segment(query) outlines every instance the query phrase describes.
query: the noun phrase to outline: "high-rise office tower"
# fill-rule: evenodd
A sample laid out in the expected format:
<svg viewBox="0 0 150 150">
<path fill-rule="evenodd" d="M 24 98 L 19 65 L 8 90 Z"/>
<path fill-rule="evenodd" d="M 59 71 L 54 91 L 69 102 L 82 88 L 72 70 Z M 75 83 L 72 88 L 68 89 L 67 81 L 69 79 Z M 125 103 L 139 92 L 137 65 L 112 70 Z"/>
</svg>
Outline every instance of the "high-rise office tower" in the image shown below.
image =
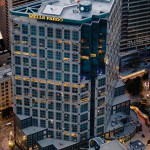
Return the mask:
<svg viewBox="0 0 150 150">
<path fill-rule="evenodd" d="M 0 17 L 3 22 L 2 23 L 3 26 L 2 27 L 3 33 L 2 31 L 4 38 L 5 44 L 7 49 L 10 51 L 11 40 L 9 39 L 11 39 L 10 36 L 10 25 L 11 27 L 10 20 L 10 9 L 13 8 L 23 5 L 25 5 L 32 2 L 36 1 L 38 0 L 0 0 L 1 5 L 2 4 L 0 8 L 2 12 L 3 15 L 1 16 Z"/>
<path fill-rule="evenodd" d="M 120 10 L 121 1 L 118 0 L 104 1 L 97 0 L 97 1 L 82 0 L 77 2 L 73 0 L 57 1 L 45 1 L 34 3 L 30 5 L 24 6 L 11 10 L 11 14 L 12 28 L 11 32 L 12 40 L 12 54 L 14 101 L 14 111 L 16 115 L 15 120 L 15 136 L 16 144 L 25 149 L 33 148 L 39 145 L 43 147 L 39 141 L 48 137 L 57 140 L 61 140 L 77 142 L 81 141 L 105 132 L 109 119 L 112 113 L 112 106 L 114 95 L 114 88 L 118 89 L 118 73 L 119 59 L 118 52 L 119 48 Z M 113 109 L 113 114 L 120 110 L 124 110 L 120 108 L 126 105 L 118 105 L 118 110 Z M 123 94 L 120 90 L 115 96 Z M 125 102 L 121 99 L 121 103 Z M 59 142 L 55 142 L 57 145 Z"/>
<path fill-rule="evenodd" d="M 5 46 L 2 34 L 1 33 L 0 31 L 0 66 L 4 65 L 2 64 L 6 64 L 10 63 L 11 59 L 10 61 L 10 55 L 9 51 L 5 48 Z"/>
<path fill-rule="evenodd" d="M 120 54 L 121 61 L 120 62 L 120 70 L 122 71 L 126 70 L 129 66 L 129 63 L 131 63 L 135 61 L 136 60 L 146 60 L 149 56 L 150 58 L 150 0 L 131 0 L 133 1 L 127 0 L 122 0 L 122 18 L 121 35 Z"/>
</svg>

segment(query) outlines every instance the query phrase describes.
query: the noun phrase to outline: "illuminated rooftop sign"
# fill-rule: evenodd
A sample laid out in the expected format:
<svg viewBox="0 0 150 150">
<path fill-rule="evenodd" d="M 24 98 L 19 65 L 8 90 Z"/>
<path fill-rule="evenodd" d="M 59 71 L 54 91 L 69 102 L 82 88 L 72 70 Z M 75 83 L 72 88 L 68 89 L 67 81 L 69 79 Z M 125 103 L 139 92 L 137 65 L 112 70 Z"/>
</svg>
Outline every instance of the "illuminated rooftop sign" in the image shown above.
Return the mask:
<svg viewBox="0 0 150 150">
<path fill-rule="evenodd" d="M 48 16 L 44 16 L 35 14 L 29 14 L 29 16 L 28 14 L 29 18 L 43 20 L 52 21 L 59 22 L 63 22 L 63 19 L 61 18 L 52 17 Z"/>
</svg>

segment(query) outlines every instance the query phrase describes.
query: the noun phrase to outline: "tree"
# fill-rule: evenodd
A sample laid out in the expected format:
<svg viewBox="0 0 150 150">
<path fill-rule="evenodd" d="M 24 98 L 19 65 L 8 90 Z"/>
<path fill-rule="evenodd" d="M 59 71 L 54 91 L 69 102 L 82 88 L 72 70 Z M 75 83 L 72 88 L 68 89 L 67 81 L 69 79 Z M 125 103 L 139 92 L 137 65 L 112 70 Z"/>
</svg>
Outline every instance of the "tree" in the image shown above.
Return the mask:
<svg viewBox="0 0 150 150">
<path fill-rule="evenodd" d="M 137 77 L 133 79 L 128 79 L 125 84 L 125 87 L 129 94 L 130 93 L 132 95 L 139 95 L 143 90 L 143 85 L 141 77 Z"/>
<path fill-rule="evenodd" d="M 144 81 L 148 80 L 148 73 L 145 73 L 142 77 L 142 78 Z"/>
</svg>

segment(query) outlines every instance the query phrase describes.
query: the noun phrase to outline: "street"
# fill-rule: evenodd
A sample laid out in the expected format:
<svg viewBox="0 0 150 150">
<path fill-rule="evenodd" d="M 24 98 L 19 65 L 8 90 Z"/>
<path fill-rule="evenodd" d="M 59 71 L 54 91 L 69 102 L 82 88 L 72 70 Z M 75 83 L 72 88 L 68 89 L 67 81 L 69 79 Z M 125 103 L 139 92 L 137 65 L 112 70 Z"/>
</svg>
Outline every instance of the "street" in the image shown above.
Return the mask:
<svg viewBox="0 0 150 150">
<path fill-rule="evenodd" d="M 130 142 L 138 139 L 142 141 L 145 145 L 147 145 L 146 147 L 148 149 L 146 150 L 150 150 L 150 145 L 148 145 L 147 144 L 147 140 L 150 140 L 150 128 L 148 128 L 145 124 L 145 120 L 141 117 L 138 115 L 138 119 L 139 121 L 142 125 L 142 131 L 138 133 L 129 141 L 123 144 L 127 147 Z M 146 137 L 142 137 L 142 133 L 143 135 Z"/>
<path fill-rule="evenodd" d="M 13 118 L 7 118 L 9 119 L 1 120 L 0 121 L 0 150 L 9 150 L 9 138 L 11 134 L 13 134 L 14 127 L 12 126 L 13 125 L 13 122 Z M 10 123 L 11 123 L 12 125 L 6 125 L 6 124 Z"/>
</svg>

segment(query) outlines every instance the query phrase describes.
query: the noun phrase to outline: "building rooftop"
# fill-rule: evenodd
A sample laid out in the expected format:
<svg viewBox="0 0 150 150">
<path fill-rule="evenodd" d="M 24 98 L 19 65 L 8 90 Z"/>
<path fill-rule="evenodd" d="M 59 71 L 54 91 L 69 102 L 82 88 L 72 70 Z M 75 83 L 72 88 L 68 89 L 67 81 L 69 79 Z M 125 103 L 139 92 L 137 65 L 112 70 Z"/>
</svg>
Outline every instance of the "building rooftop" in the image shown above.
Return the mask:
<svg viewBox="0 0 150 150">
<path fill-rule="evenodd" d="M 39 127 L 32 126 L 28 127 L 21 130 L 27 135 L 30 135 L 41 131 L 45 130 L 45 128 Z"/>
<path fill-rule="evenodd" d="M 66 141 L 57 139 L 47 138 L 39 141 L 38 140 L 38 144 L 43 148 L 48 146 L 53 145 L 58 149 L 61 149 L 72 145 L 76 144 L 76 142 Z"/>
<path fill-rule="evenodd" d="M 113 106 L 117 105 L 118 104 L 123 103 L 130 100 L 130 98 L 126 95 L 123 95 L 115 97 L 115 99 L 113 101 Z"/>
<path fill-rule="evenodd" d="M 10 65 L 2 65 L 4 66 L 0 67 L 0 80 L 3 80 L 9 78 L 7 77 L 11 77 L 12 74 Z"/>
<path fill-rule="evenodd" d="M 18 120 L 23 120 L 31 117 L 32 116 L 20 115 L 16 114 L 16 116 L 20 119 Z"/>
<path fill-rule="evenodd" d="M 129 143 L 129 146 L 131 146 L 136 150 L 138 150 L 146 146 L 138 139 L 138 140 L 133 141 Z"/>
<path fill-rule="evenodd" d="M 100 146 L 100 150 L 128 150 L 117 140 L 113 140 L 113 141 L 106 143 L 105 143 L 101 145 Z M 95 148 L 91 148 L 88 150 L 95 150 Z"/>
<path fill-rule="evenodd" d="M 87 0 L 44 0 L 41 2 L 35 2 L 31 4 L 25 5 L 11 10 L 11 13 L 20 16 L 26 16 L 33 19 L 61 22 L 67 20 L 72 20 L 81 21 L 92 18 L 94 16 L 100 16 L 103 14 L 108 14 L 110 11 L 114 2 L 114 0 L 102 0 L 104 1 L 98 0 L 93 0 L 95 1 Z"/>
<path fill-rule="evenodd" d="M 115 129 L 120 128 L 124 126 L 123 124 L 120 120 L 128 117 L 124 114 L 125 113 L 120 112 L 119 113 L 112 115 L 108 124 L 106 131 L 111 131 Z"/>
</svg>

